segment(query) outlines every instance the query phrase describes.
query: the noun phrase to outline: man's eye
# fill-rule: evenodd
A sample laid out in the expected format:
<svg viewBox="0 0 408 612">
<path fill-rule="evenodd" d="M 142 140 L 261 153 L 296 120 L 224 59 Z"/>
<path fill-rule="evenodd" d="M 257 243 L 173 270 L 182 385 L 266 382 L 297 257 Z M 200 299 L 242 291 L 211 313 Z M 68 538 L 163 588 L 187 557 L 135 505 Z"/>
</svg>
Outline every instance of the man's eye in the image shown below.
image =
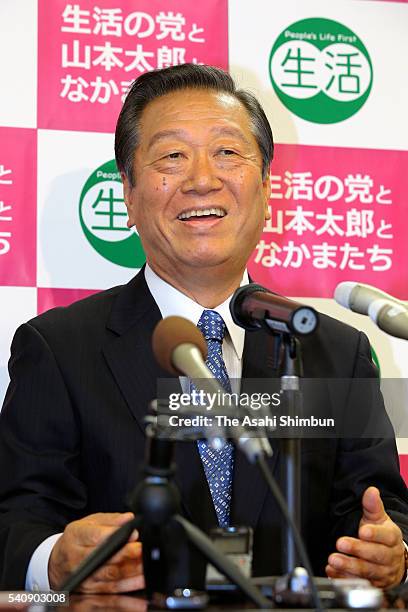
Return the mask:
<svg viewBox="0 0 408 612">
<path fill-rule="evenodd" d="M 223 156 L 229 156 L 234 155 L 237 153 L 233 150 L 229 149 L 222 149 L 218 152 Z"/>
<path fill-rule="evenodd" d="M 181 155 L 183 155 L 179 152 L 171 152 L 173 153 L 169 153 L 166 157 L 170 158 L 171 159 L 177 159 L 181 158 Z"/>
</svg>

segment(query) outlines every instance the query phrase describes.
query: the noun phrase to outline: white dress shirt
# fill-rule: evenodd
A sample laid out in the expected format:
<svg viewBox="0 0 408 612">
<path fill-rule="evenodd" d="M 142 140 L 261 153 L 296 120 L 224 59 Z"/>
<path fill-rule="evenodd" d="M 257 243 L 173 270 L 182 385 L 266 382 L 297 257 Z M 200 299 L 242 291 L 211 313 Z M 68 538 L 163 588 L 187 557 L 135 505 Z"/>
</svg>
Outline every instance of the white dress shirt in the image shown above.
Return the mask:
<svg viewBox="0 0 408 612">
<path fill-rule="evenodd" d="M 185 318 L 197 325 L 202 313 L 206 308 L 196 302 L 163 280 L 146 264 L 145 272 L 145 276 L 148 287 L 154 299 L 158 306 L 163 318 L 170 316 L 180 316 Z M 229 303 L 232 296 L 229 296 L 224 302 L 211 309 L 219 313 L 226 325 L 226 334 L 222 346 L 223 356 L 227 371 L 230 379 L 240 379 L 242 371 L 242 359 L 245 335 L 245 330 L 234 323 L 229 308 Z M 249 283 L 247 271 L 245 271 L 241 282 L 241 286 Z"/>
</svg>

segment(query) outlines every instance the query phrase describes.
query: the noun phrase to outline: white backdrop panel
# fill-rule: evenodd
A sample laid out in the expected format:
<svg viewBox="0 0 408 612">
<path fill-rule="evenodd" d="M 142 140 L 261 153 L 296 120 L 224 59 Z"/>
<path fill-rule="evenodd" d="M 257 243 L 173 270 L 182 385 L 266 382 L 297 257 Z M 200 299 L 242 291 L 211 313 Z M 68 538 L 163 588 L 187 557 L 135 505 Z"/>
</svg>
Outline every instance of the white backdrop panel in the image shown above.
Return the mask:
<svg viewBox="0 0 408 612">
<path fill-rule="evenodd" d="M 25 127 L 35 128 L 37 123 L 36 117 L 37 111 L 37 0 L 18 0 L 11 2 L 0 0 L 0 23 L 6 26 L 1 28 L 0 45 L 0 92 L 0 117 L 2 126 Z"/>
<path fill-rule="evenodd" d="M 338 0 L 331 2 L 324 0 L 286 0 L 282 2 L 267 0 L 229 0 L 229 58 L 230 72 L 246 87 L 251 88 L 260 99 L 271 122 L 276 140 L 283 143 L 300 143 L 313 145 L 394 149 L 406 149 L 408 140 L 408 121 L 401 121 L 408 107 L 408 80 L 406 76 L 406 60 L 408 56 L 408 3 L 368 2 L 361 0 Z M 373 65 L 373 86 L 367 101 L 357 113 L 345 121 L 331 125 L 312 123 L 290 113 L 283 105 L 275 94 L 268 73 L 269 54 L 276 38 L 294 22 L 311 17 L 320 17 L 335 20 L 348 27 L 361 39 L 368 51 Z"/>
<path fill-rule="evenodd" d="M 134 270 L 117 265 L 101 257 L 89 244 L 81 228 L 79 217 L 79 202 L 82 189 L 90 174 L 98 167 L 114 157 L 113 147 L 114 135 L 98 133 L 38 130 L 38 253 L 37 286 L 42 287 L 51 287 L 101 289 L 126 282 L 134 275 Z"/>
</svg>

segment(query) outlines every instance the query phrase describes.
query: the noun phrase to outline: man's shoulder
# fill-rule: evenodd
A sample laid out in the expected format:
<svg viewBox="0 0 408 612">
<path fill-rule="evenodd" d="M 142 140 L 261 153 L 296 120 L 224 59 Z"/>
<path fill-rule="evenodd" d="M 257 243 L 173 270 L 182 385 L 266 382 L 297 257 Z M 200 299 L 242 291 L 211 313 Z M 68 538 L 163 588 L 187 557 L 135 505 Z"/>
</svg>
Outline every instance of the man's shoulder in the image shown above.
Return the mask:
<svg viewBox="0 0 408 612">
<path fill-rule="evenodd" d="M 357 329 L 349 324 L 342 321 L 329 315 L 323 313 L 319 313 L 319 322 L 320 332 L 328 334 L 335 337 L 344 338 L 348 341 L 352 340 L 357 340 L 361 332 Z"/>
<path fill-rule="evenodd" d="M 319 313 L 319 326 L 316 333 L 303 339 L 302 346 L 304 357 L 310 368 L 317 371 L 326 372 L 333 376 L 349 377 L 354 375 L 357 362 L 361 357 L 366 364 L 367 376 L 372 376 L 372 361 L 371 348 L 367 337 L 365 333 L 339 320 L 325 314 Z"/>
<path fill-rule="evenodd" d="M 154 301 L 146 285 L 143 268 L 128 283 L 110 288 L 74 302 L 67 306 L 53 308 L 31 319 L 28 324 L 40 331 L 56 328 L 60 329 L 66 327 L 92 328 L 106 325 L 117 310 L 120 316 L 130 311 L 138 311 L 145 304 Z"/>
<path fill-rule="evenodd" d="M 83 346 L 90 342 L 96 346 L 113 335 L 120 334 L 134 325 L 137 321 L 145 316 L 146 310 L 152 309 L 154 301 L 147 287 L 143 269 L 126 284 L 113 287 L 77 301 L 68 306 L 53 308 L 34 318 L 21 326 L 20 330 L 24 335 L 24 331 L 30 335 L 41 335 L 45 341 L 53 345 L 79 345 Z"/>
<path fill-rule="evenodd" d="M 94 294 L 74 302 L 71 305 L 55 307 L 29 320 L 28 324 L 39 331 L 57 329 L 74 326 L 78 326 L 82 327 L 91 325 L 92 326 L 107 320 L 111 311 L 114 301 L 124 286 L 120 285 Z"/>
</svg>

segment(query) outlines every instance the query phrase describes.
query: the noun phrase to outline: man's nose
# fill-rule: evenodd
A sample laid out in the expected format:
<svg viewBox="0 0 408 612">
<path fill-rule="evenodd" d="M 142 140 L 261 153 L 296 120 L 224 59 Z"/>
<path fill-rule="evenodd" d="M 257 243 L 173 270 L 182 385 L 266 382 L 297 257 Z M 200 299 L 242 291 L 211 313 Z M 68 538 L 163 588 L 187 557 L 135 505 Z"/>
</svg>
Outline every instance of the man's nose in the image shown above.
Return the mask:
<svg viewBox="0 0 408 612">
<path fill-rule="evenodd" d="M 204 152 L 198 152 L 193 158 L 186 177 L 182 185 L 181 189 L 183 193 L 194 192 L 203 195 L 213 190 L 218 190 L 222 188 L 223 184 L 217 174 L 216 169 L 210 157 Z"/>
</svg>

